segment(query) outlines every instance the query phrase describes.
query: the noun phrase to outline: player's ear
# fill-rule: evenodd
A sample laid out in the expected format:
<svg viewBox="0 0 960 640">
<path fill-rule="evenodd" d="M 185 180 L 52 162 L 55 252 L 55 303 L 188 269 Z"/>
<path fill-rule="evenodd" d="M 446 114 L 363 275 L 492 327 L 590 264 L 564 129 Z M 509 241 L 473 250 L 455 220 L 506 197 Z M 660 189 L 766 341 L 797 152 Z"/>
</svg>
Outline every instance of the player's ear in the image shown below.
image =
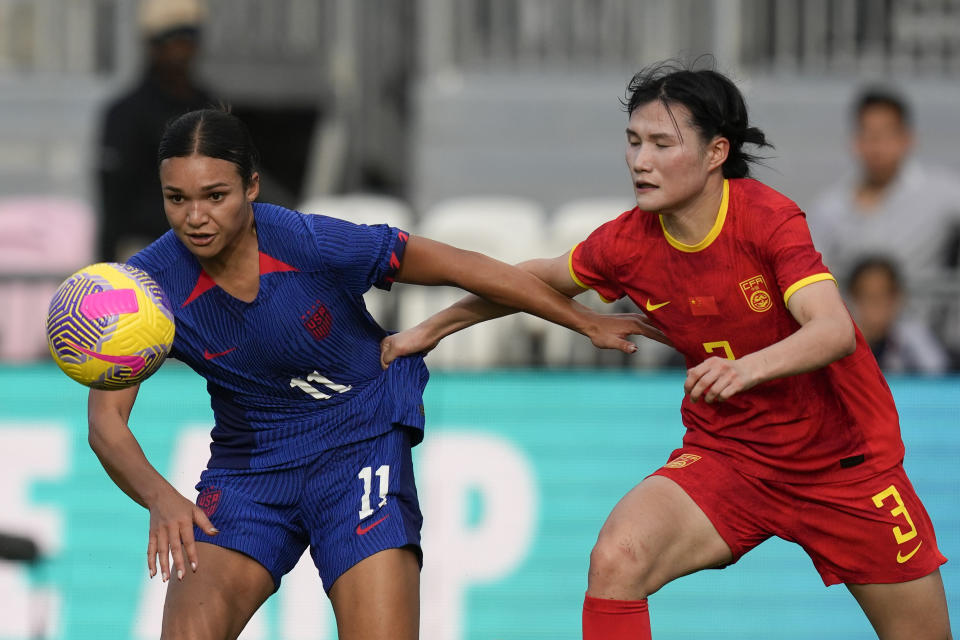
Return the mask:
<svg viewBox="0 0 960 640">
<path fill-rule="evenodd" d="M 718 136 L 708 143 L 706 151 L 708 166 L 708 172 L 722 166 L 729 156 L 730 146 L 729 140 L 726 137 Z"/>
<path fill-rule="evenodd" d="M 248 202 L 252 202 L 256 200 L 259 194 L 260 184 L 260 177 L 258 172 L 253 172 L 253 173 L 248 182 L 246 189 L 245 195 Z"/>
</svg>

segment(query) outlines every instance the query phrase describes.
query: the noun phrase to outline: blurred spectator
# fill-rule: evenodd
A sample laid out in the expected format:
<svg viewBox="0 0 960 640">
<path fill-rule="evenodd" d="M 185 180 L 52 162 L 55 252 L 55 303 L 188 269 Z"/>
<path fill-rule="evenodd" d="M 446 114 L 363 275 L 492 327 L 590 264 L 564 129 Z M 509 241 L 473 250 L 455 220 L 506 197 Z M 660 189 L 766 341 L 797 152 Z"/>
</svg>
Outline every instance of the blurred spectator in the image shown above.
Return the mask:
<svg viewBox="0 0 960 640">
<path fill-rule="evenodd" d="M 848 280 L 848 290 L 851 313 L 873 352 L 882 370 L 888 373 L 907 373 L 940 374 L 947 370 L 949 362 L 948 354 L 924 322 L 917 320 L 907 320 L 902 317 L 904 299 L 901 278 L 893 261 L 882 257 L 869 257 L 858 262 L 850 273 Z"/>
<path fill-rule="evenodd" d="M 910 106 L 902 96 L 886 88 L 872 87 L 864 90 L 855 101 L 852 112 L 854 129 L 853 150 L 858 163 L 855 174 L 842 181 L 823 194 L 809 211 L 809 223 L 817 248 L 824 253 L 825 264 L 836 274 L 850 274 L 857 259 L 869 254 L 890 256 L 902 270 L 907 286 L 922 286 L 924 279 L 942 271 L 956 254 L 956 231 L 960 226 L 960 178 L 945 171 L 923 166 L 909 157 L 914 147 L 914 132 Z"/>
<path fill-rule="evenodd" d="M 200 32 L 206 16 L 206 9 L 200 0 L 142 0 L 138 17 L 140 31 L 146 47 L 144 69 L 135 87 L 114 99 L 107 107 L 102 123 L 99 165 L 101 215 L 99 228 L 98 257 L 102 260 L 124 260 L 167 230 L 168 226 L 163 213 L 161 191 L 156 169 L 156 155 L 161 136 L 167 122 L 187 111 L 211 106 L 211 95 L 194 79 L 193 72 L 199 46 Z"/>
</svg>

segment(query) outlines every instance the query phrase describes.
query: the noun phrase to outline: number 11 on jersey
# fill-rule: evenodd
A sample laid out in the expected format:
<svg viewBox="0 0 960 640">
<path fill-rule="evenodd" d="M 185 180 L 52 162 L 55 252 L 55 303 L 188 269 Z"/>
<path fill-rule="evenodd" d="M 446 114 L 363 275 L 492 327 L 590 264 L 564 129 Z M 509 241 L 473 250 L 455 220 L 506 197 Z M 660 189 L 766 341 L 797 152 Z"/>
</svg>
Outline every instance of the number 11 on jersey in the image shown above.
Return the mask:
<svg viewBox="0 0 960 640">
<path fill-rule="evenodd" d="M 372 467 L 367 466 L 361 469 L 357 476 L 363 483 L 363 490 L 361 498 L 361 508 L 359 515 L 361 521 L 374 513 L 374 509 L 371 508 L 370 498 L 372 486 Z M 386 497 L 389 490 L 389 465 L 382 465 L 377 469 L 375 474 L 379 479 L 379 499 L 378 508 L 383 507 L 387 501 Z"/>
</svg>

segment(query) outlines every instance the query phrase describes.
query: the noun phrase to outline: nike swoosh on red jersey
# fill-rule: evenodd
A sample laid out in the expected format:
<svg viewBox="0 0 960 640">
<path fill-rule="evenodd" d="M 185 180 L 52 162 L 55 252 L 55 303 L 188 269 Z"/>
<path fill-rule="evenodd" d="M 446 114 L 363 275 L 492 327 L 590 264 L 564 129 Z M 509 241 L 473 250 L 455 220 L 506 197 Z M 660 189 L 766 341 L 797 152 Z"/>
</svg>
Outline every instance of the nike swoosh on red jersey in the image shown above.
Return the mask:
<svg viewBox="0 0 960 640">
<path fill-rule="evenodd" d="M 204 353 L 204 357 L 207 361 L 230 353 L 238 347 L 234 347 L 220 352 L 215 353 L 211 353 L 205 349 Z"/>
<path fill-rule="evenodd" d="M 130 368 L 133 375 L 137 375 L 146 365 L 146 361 L 144 357 L 138 355 L 122 356 L 117 356 L 98 353 L 71 342 L 67 341 L 67 345 L 89 356 L 103 361 L 128 367 Z"/>
<path fill-rule="evenodd" d="M 376 521 L 366 526 L 359 524 L 357 525 L 356 532 L 359 535 L 364 535 L 388 518 L 390 514 L 388 514 Z"/>
</svg>

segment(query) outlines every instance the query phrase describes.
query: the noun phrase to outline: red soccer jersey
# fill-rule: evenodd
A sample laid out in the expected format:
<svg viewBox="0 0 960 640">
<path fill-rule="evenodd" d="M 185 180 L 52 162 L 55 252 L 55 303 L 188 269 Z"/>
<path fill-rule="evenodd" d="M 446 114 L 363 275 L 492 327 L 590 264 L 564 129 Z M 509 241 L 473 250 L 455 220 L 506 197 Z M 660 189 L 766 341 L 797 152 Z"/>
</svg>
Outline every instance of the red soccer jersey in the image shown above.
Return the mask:
<svg viewBox="0 0 960 640">
<path fill-rule="evenodd" d="M 705 239 L 696 245 L 685 245 L 668 235 L 658 215 L 635 209 L 600 227 L 570 252 L 570 273 L 581 286 L 594 289 L 607 301 L 629 296 L 670 339 L 691 368 L 711 356 L 737 358 L 780 341 L 800 328 L 786 306 L 791 295 L 803 286 L 823 280 L 833 280 L 812 243 L 803 212 L 789 199 L 759 182 L 748 179 L 725 180 L 723 196 L 716 223 Z M 762 478 L 791 482 L 824 482 L 863 477 L 892 467 L 904 457 L 897 413 L 890 391 L 862 335 L 856 330 L 857 348 L 852 354 L 821 369 L 760 384 L 721 403 L 692 402 L 685 396 L 680 410 L 687 429 L 683 445 L 711 449 L 728 455 L 742 472 Z"/>
</svg>

